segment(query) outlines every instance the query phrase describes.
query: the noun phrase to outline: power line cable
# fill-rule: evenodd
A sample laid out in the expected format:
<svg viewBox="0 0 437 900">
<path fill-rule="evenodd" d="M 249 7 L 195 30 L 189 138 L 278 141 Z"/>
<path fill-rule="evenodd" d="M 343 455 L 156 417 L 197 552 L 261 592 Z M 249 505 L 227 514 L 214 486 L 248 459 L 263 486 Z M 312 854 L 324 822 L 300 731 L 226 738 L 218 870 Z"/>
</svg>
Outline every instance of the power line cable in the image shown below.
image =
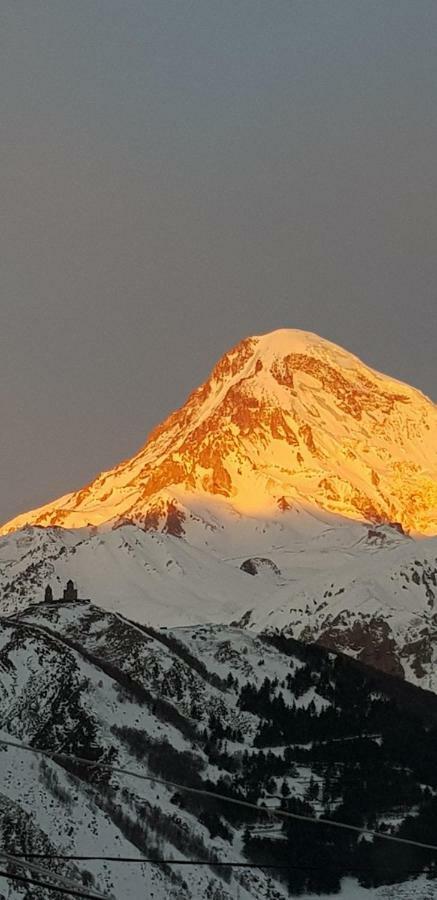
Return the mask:
<svg viewBox="0 0 437 900">
<path fill-rule="evenodd" d="M 380 839 L 429 850 L 437 852 L 437 845 L 422 842 L 383 833 L 368 828 L 322 817 L 317 818 L 307 815 L 292 812 L 283 808 L 260 806 L 247 800 L 232 798 L 227 795 L 204 788 L 198 788 L 178 783 L 168 779 L 164 779 L 104 763 L 87 759 L 79 756 L 40 749 L 24 744 L 0 738 L 0 744 L 17 749 L 50 758 L 55 761 L 76 762 L 82 765 L 96 768 L 116 774 L 120 774 L 140 780 L 173 788 L 178 791 L 198 796 L 204 796 L 243 808 L 254 810 L 259 814 L 310 823 L 314 825 L 323 825 L 351 831 L 361 835 L 366 834 Z"/>
<path fill-rule="evenodd" d="M 78 891 L 78 886 L 76 882 L 59 873 L 50 871 L 33 862 L 26 861 L 22 858 L 4 852 L 0 852 L 0 863 L 7 863 L 12 866 L 25 869 L 40 876 L 44 879 L 50 878 L 56 880 L 61 887 L 73 894 Z M 89 891 L 87 896 L 93 900 L 108 900 L 108 896 L 96 891 Z M 53 885 L 54 890 L 57 885 Z"/>
<path fill-rule="evenodd" d="M 124 864 L 167 865 L 190 866 L 206 866 L 220 868 L 241 868 L 293 870 L 316 871 L 328 869 L 337 871 L 344 871 L 340 866 L 318 865 L 301 863 L 297 865 L 286 863 L 274 863 L 216 860 L 207 860 L 152 858 L 111 856 L 45 854 L 23 853 L 18 855 L 28 858 L 39 858 L 70 861 L 101 861 Z M 357 867 L 350 868 L 347 872 L 374 872 L 374 867 Z M 406 867 L 403 872 L 413 874 L 423 874 L 424 868 L 414 868 Z"/>
<path fill-rule="evenodd" d="M 9 880 L 17 881 L 24 883 L 46 888 L 65 895 L 73 896 L 87 900 L 95 900 L 97 895 L 93 893 L 89 893 L 78 889 L 74 889 L 63 887 L 59 885 L 55 885 L 49 882 L 35 879 L 27 876 L 9 872 L 5 870 L 0 870 L 0 876 L 3 876 Z"/>
</svg>

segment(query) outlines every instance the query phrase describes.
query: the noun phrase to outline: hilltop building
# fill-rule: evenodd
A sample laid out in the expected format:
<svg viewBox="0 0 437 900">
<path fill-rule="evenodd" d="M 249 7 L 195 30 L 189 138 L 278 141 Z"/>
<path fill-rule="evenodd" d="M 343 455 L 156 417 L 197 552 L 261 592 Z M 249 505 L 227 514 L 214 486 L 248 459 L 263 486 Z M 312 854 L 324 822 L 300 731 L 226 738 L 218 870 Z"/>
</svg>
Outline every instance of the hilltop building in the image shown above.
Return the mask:
<svg viewBox="0 0 437 900">
<path fill-rule="evenodd" d="M 63 592 L 63 598 L 62 598 L 64 602 L 70 602 L 78 600 L 78 591 L 75 587 L 73 582 L 71 579 L 67 581 L 67 584 Z"/>
</svg>

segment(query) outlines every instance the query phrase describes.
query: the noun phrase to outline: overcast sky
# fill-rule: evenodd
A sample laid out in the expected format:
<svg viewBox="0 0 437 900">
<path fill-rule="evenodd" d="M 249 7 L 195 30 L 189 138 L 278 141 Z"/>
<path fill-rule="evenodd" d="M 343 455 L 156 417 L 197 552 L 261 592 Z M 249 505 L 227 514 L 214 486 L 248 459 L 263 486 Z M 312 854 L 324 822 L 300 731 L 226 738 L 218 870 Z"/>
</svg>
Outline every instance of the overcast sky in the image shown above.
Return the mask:
<svg viewBox="0 0 437 900">
<path fill-rule="evenodd" d="M 437 238 L 437 0 L 104 0 L 2 0 L 0 11 L 1 98 L 0 103 L 0 254 L 0 521 L 76 487 L 138 449 L 152 426 L 183 401 L 225 350 L 245 336 L 285 326 L 315 331 L 355 352 L 371 365 L 416 385 L 437 400 L 436 336 Z"/>
</svg>

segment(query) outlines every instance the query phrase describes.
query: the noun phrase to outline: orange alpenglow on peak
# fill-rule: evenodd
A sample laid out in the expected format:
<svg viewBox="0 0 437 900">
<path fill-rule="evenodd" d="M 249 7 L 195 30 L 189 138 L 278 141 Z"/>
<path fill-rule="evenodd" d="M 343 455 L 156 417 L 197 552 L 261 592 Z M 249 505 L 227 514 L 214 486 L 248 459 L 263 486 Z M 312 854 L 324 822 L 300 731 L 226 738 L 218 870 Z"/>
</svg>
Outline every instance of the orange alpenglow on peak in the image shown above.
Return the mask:
<svg viewBox="0 0 437 900">
<path fill-rule="evenodd" d="M 218 498 L 243 514 L 284 514 L 293 504 L 318 507 L 351 519 L 396 523 L 407 532 L 426 535 L 437 534 L 437 406 L 417 390 L 367 367 L 355 356 L 316 335 L 298 330 L 284 329 L 266 335 L 246 338 L 220 359 L 207 381 L 190 395 L 185 404 L 151 433 L 145 445 L 133 458 L 98 476 L 92 483 L 41 508 L 21 515 L 2 527 L 3 534 L 30 524 L 71 528 L 131 521 L 148 528 L 160 528 L 165 517 L 172 534 L 182 533 L 183 510 L 196 500 Z"/>
</svg>

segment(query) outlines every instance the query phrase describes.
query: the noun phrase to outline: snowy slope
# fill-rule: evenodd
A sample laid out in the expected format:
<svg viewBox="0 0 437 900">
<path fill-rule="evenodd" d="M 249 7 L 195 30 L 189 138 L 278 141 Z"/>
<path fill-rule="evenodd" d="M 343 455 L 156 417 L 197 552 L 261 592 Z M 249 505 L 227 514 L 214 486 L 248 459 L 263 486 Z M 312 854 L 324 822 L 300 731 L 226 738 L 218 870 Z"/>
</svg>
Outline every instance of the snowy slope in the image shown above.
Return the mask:
<svg viewBox="0 0 437 900">
<path fill-rule="evenodd" d="M 220 703 L 223 721 L 242 718 L 233 701 L 229 710 L 223 705 L 222 692 L 212 687 L 158 642 L 116 619 L 111 620 L 93 607 L 77 605 L 74 609 L 56 607 L 30 610 L 28 615 L 0 623 L 1 709 L 0 736 L 11 737 L 39 747 L 96 758 L 149 774 L 151 769 L 132 755 L 127 745 L 115 735 L 114 728 L 139 728 L 151 743 L 166 740 L 179 752 L 193 753 L 190 714 L 193 698 L 200 698 L 208 712 Z M 150 856 L 154 858 L 209 858 L 213 853 L 238 859 L 238 853 L 218 836 L 212 841 L 207 828 L 172 802 L 173 790 L 121 776 L 110 776 L 110 787 L 79 770 L 66 771 L 62 765 L 16 750 L 6 749 L 0 753 L 0 833 L 2 842 L 9 851 L 31 848 L 35 851 L 111 856 Z M 244 877 L 222 878 L 207 867 L 190 869 L 135 865 L 127 867 L 106 862 L 62 864 L 59 870 L 81 883 L 83 871 L 91 873 L 94 886 L 111 897 L 135 900 L 147 889 L 157 899 L 178 898 L 266 898 L 265 885 L 259 875 L 249 879 L 251 890 L 246 890 Z M 181 711 L 174 725 L 141 690 L 147 686 L 164 696 L 171 695 L 176 678 L 186 699 L 177 705 Z M 123 683 L 122 670 L 130 674 Z M 205 766 L 203 752 L 198 759 Z"/>
<path fill-rule="evenodd" d="M 423 728 L 437 723 L 437 698 L 404 684 L 399 691 L 386 676 L 355 671 L 353 662 L 291 642 L 278 645 L 236 628 L 213 626 L 152 631 L 84 602 L 69 604 L 45 603 L 27 608 L 18 616 L 0 620 L 0 737 L 13 738 L 40 747 L 79 755 L 151 775 L 211 788 L 277 807 L 288 791 L 290 807 L 311 815 L 330 814 L 353 801 L 358 785 L 366 781 L 366 809 L 357 796 L 357 817 L 395 831 L 411 812 L 419 824 L 437 789 L 434 747 Z M 6 748 L 0 750 L 0 845 L 9 852 L 16 851 L 207 860 L 205 867 L 122 865 L 110 862 L 60 863 L 58 870 L 79 883 L 89 883 L 112 898 L 134 900 L 146 894 L 158 900 L 280 900 L 295 894 L 285 878 L 257 868 L 227 871 L 213 868 L 213 859 L 247 862 L 256 843 L 257 862 L 289 858 L 293 851 L 280 822 L 226 806 L 206 805 L 153 782 L 140 782 L 123 774 L 97 775 L 96 771 Z M 282 704 L 294 740 L 286 741 L 276 733 L 266 737 L 265 726 L 276 703 Z M 412 723 L 427 752 L 426 770 L 420 753 L 408 750 L 407 737 Z M 311 842 L 320 832 L 309 824 L 304 859 L 318 852 Z M 405 736 L 397 747 L 391 726 L 401 715 Z M 391 876 L 399 890 L 406 864 L 403 856 Z M 421 851 L 407 863 L 414 870 L 427 865 L 427 856 Z M 394 888 L 377 887 L 377 892 L 356 896 L 395 897 Z M 410 895 L 425 900 L 428 888 L 425 878 Z M 9 900 L 24 896 L 12 883 L 3 889 Z M 354 835 L 349 849 L 352 869 L 359 842 Z M 379 798 L 379 772 L 388 784 L 384 799 Z M 26 900 L 50 896 L 32 888 Z M 418 710 L 419 720 L 412 719 L 411 706 Z M 319 743 L 307 739 L 310 734 L 319 736 Z"/>
<path fill-rule="evenodd" d="M 139 622 L 170 626 L 212 622 L 237 622 L 256 631 L 280 629 L 301 639 L 315 641 L 352 653 L 356 658 L 437 691 L 436 601 L 437 597 L 437 538 L 414 540 L 387 526 L 363 525 L 320 513 L 316 518 L 306 510 L 287 510 L 263 521 L 236 513 L 233 517 L 216 508 L 214 514 L 210 506 L 185 521 L 186 534 L 179 538 L 127 524 L 118 528 L 67 530 L 59 528 L 28 528 L 0 539 L 0 586 L 3 614 L 11 614 L 31 600 L 40 601 L 49 582 L 57 598 L 69 577 L 77 583 L 80 597 L 92 596 L 106 609 L 118 611 Z"/>
<path fill-rule="evenodd" d="M 435 884 L 424 876 L 420 876 L 417 878 L 413 878 L 404 884 L 386 885 L 375 888 L 366 888 L 358 884 L 355 879 L 347 878 L 343 879 L 341 892 L 338 896 L 340 900 L 434 900 L 435 896 Z M 332 894 L 319 894 L 307 895 L 306 900 L 332 900 Z"/>
</svg>

